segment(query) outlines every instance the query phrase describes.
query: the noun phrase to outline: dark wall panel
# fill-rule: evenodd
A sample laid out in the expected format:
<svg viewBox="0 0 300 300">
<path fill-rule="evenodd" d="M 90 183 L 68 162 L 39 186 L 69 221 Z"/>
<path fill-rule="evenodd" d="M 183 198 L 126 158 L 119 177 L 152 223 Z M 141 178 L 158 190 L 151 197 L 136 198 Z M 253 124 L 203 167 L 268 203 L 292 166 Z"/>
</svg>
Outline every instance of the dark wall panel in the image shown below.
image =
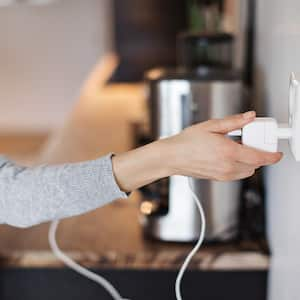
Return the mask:
<svg viewBox="0 0 300 300">
<path fill-rule="evenodd" d="M 1 269 L 0 274 L 1 279 L 0 286 L 0 300 L 6 300 L 84 300 L 111 300 L 112 298 L 98 285 L 68 269 Z M 266 300 L 267 276 L 267 272 L 263 271 L 207 272 L 189 271 L 184 278 L 182 286 L 183 299 L 194 300 L 204 299 L 207 300 Z M 153 271 L 139 270 L 102 270 L 100 274 L 113 283 L 123 295 L 133 300 L 171 300 L 175 299 L 174 288 L 174 283 L 177 275 L 177 271 L 163 271 L 157 270 Z"/>
<path fill-rule="evenodd" d="M 121 64 L 114 77 L 114 81 L 134 81 L 142 79 L 144 71 L 150 68 L 161 65 L 174 65 L 176 61 L 176 34 L 185 29 L 186 21 L 186 5 L 185 0 L 114 0 L 115 40 L 116 49 L 121 58 Z"/>
</svg>

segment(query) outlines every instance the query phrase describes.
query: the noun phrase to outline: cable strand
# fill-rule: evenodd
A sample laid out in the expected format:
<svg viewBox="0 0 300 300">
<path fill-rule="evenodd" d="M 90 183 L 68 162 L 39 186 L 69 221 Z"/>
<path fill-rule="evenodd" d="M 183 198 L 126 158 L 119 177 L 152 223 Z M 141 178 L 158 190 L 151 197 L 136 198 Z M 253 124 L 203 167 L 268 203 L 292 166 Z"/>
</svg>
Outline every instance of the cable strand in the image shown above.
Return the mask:
<svg viewBox="0 0 300 300">
<path fill-rule="evenodd" d="M 68 256 L 58 247 L 56 239 L 56 234 L 59 223 L 59 221 L 57 220 L 51 223 L 49 230 L 48 238 L 51 250 L 52 250 L 56 257 L 60 260 L 67 266 L 76 272 L 85 277 L 98 284 L 104 288 L 111 296 L 115 300 L 130 300 L 122 297 L 119 293 L 110 282 L 103 277 L 85 268 L 76 262 Z"/>
<path fill-rule="evenodd" d="M 183 300 L 181 293 L 181 286 L 183 277 L 187 269 L 189 264 L 194 256 L 198 251 L 202 245 L 203 242 L 205 237 L 205 233 L 206 223 L 205 214 L 201 203 L 198 197 L 194 191 L 193 188 L 192 178 L 187 178 L 188 182 L 188 185 L 193 199 L 199 211 L 200 217 L 201 228 L 200 231 L 199 240 L 191 251 L 186 258 L 180 269 L 176 279 L 175 287 L 176 299 L 179 300 Z"/>
</svg>

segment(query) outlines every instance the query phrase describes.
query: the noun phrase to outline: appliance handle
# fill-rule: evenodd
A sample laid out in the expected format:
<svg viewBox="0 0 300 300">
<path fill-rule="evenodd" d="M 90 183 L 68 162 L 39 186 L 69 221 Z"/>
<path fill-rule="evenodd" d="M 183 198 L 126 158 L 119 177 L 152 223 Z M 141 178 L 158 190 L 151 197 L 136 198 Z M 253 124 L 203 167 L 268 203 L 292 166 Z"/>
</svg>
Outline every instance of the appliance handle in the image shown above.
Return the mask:
<svg viewBox="0 0 300 300">
<path fill-rule="evenodd" d="M 186 127 L 190 126 L 191 116 L 191 99 L 192 95 L 190 94 L 182 94 L 180 98 L 181 98 L 181 102 L 182 118 L 182 129 L 186 128 Z"/>
</svg>

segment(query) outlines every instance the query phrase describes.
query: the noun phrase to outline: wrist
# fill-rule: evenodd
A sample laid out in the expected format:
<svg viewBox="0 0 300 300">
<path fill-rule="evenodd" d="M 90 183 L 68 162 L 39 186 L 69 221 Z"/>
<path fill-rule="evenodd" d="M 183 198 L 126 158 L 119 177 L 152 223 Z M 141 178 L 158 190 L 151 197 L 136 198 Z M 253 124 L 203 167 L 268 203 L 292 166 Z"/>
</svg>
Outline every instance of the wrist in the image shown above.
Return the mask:
<svg viewBox="0 0 300 300">
<path fill-rule="evenodd" d="M 161 147 L 162 156 L 164 157 L 163 161 L 164 167 L 169 176 L 179 175 L 183 175 L 180 173 L 182 162 L 182 158 L 185 156 L 181 153 L 183 146 L 182 148 L 179 141 L 178 143 L 178 135 L 176 135 L 157 141 L 161 143 L 160 147 Z"/>
<path fill-rule="evenodd" d="M 155 181 L 170 175 L 170 171 L 167 165 L 167 151 L 164 143 L 160 141 L 157 141 L 147 145 L 125 153 L 115 155 L 112 159 L 114 175 L 121 190 L 125 192 L 129 192 Z"/>
</svg>

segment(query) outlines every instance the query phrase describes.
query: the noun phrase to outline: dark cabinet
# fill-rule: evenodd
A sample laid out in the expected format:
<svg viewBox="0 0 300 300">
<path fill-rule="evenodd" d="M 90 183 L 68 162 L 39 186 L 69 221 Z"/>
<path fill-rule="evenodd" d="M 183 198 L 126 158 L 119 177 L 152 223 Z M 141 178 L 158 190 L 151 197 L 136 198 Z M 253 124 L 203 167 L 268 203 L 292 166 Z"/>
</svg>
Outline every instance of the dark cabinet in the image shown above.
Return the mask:
<svg viewBox="0 0 300 300">
<path fill-rule="evenodd" d="M 176 37 L 177 33 L 183 31 L 186 27 L 186 19 L 187 15 L 186 8 L 186 1 L 182 0 L 114 0 L 114 19 L 115 47 L 121 59 L 121 64 L 114 77 L 114 81 L 138 81 L 142 79 L 145 70 L 161 65 L 166 66 L 171 66 L 176 64 Z"/>
</svg>

